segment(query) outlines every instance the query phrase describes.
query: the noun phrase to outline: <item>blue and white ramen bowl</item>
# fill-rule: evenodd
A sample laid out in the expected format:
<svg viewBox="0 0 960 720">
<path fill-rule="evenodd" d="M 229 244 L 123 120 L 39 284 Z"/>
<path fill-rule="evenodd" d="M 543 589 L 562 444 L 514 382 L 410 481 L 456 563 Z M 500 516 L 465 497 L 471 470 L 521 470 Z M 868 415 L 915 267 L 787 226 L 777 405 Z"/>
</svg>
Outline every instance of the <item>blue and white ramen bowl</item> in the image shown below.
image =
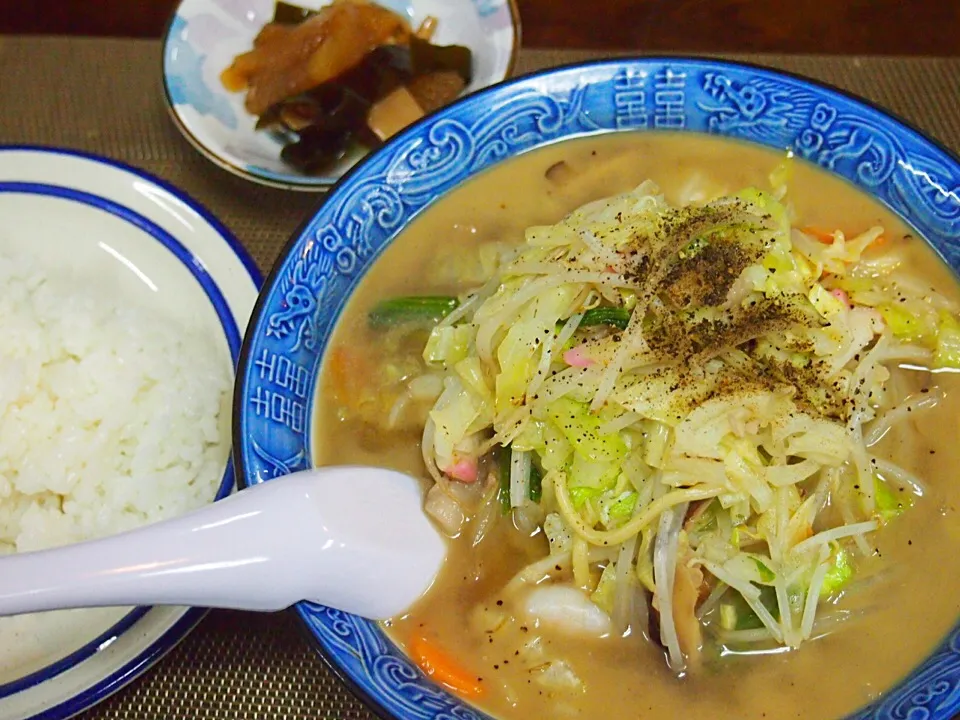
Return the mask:
<svg viewBox="0 0 960 720">
<path fill-rule="evenodd" d="M 241 359 L 235 397 L 235 457 L 240 484 L 263 483 L 311 465 L 312 417 L 319 367 L 335 325 L 353 291 L 381 253 L 418 214 L 455 187 L 503 160 L 563 139 L 603 133 L 667 130 L 725 136 L 795 153 L 853 183 L 909 222 L 960 273 L 960 164 L 951 154 L 917 131 L 857 98 L 802 78 L 763 68 L 705 59 L 645 58 L 610 60 L 544 71 L 477 93 L 412 126 L 349 173 L 288 243 L 268 280 L 254 312 Z M 477 719 L 487 716 L 428 680 L 392 643 L 377 624 L 331 609 L 303 602 L 295 610 L 318 649 L 357 693 L 385 717 L 424 720 L 444 718 Z M 958 625 L 935 652 L 898 686 L 852 716 L 857 719 L 906 718 L 949 720 L 960 708 L 960 629 Z"/>
</svg>

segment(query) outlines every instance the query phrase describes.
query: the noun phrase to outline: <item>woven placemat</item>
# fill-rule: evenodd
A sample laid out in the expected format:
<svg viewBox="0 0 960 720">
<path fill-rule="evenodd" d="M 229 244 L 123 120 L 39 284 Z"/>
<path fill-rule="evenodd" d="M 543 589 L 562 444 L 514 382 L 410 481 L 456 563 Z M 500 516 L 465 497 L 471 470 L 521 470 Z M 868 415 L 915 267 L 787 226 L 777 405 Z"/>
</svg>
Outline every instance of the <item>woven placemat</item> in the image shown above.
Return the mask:
<svg viewBox="0 0 960 720">
<path fill-rule="evenodd" d="M 178 134 L 167 117 L 160 88 L 160 45 L 151 41 L 0 37 L 0 143 L 22 143 L 63 146 L 95 152 L 139 166 L 177 185 L 202 202 L 230 228 L 250 250 L 262 269 L 268 270 L 285 240 L 318 203 L 318 196 L 262 188 L 229 175 L 200 157 Z M 284 720 L 318 719 L 366 720 L 375 717 L 339 684 L 302 638 L 292 614 L 259 615 L 213 611 L 194 633 L 148 674 L 83 716 L 83 720 Z M 738 58 L 804 74 L 855 92 L 896 112 L 955 151 L 960 153 L 960 60 L 875 58 L 784 57 L 767 55 Z M 521 55 L 518 72 L 590 58 L 595 54 L 561 51 L 526 51 Z"/>
</svg>

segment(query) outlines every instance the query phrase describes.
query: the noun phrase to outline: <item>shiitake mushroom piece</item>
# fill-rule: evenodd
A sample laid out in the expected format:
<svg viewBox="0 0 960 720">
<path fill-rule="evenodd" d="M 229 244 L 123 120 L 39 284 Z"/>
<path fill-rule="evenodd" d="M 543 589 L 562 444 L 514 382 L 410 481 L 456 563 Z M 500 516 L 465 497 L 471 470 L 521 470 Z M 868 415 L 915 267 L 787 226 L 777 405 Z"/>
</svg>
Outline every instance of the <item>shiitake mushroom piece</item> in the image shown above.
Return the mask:
<svg viewBox="0 0 960 720">
<path fill-rule="evenodd" d="M 290 3 L 282 2 L 276 2 L 273 20 L 274 23 L 289 25 L 296 25 L 318 14 L 316 11 L 305 8 Z"/>
</svg>

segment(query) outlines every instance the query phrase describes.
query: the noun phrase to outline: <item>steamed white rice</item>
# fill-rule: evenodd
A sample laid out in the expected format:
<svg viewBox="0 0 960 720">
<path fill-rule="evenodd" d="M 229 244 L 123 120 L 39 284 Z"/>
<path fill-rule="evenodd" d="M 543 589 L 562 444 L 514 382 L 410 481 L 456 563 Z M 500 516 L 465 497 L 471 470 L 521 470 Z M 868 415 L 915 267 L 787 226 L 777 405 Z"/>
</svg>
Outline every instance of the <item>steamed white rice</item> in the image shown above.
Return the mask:
<svg viewBox="0 0 960 720">
<path fill-rule="evenodd" d="M 223 338 L 204 336 L 148 309 L 121 302 L 99 291 L 94 280 L 49 274 L 25 257 L 0 256 L 0 553 L 31 551 L 107 535 L 182 513 L 211 501 L 223 476 L 229 448 L 229 395 L 232 381 L 229 358 Z M 36 631 L 24 632 L 44 616 L 0 618 L 0 674 L 5 663 L 20 662 L 11 648 Z"/>
</svg>

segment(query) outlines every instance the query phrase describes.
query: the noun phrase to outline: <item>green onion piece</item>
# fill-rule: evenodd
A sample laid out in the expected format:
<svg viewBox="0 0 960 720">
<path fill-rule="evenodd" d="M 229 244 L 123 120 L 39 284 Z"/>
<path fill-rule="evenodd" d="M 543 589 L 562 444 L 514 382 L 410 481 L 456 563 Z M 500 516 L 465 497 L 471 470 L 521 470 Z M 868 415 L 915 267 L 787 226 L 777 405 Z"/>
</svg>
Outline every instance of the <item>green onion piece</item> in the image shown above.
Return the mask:
<svg viewBox="0 0 960 720">
<path fill-rule="evenodd" d="M 773 582 L 776 576 L 763 562 L 756 558 L 752 559 L 757 568 L 763 582 Z"/>
<path fill-rule="evenodd" d="M 723 603 L 729 606 L 725 611 L 721 606 L 722 619 L 729 623 L 735 620 L 735 630 L 741 630 L 758 629 L 764 627 L 762 622 L 739 592 L 733 592 L 731 598 Z M 777 601 L 775 588 L 769 586 L 760 586 L 760 601 L 775 619 L 779 619 L 779 607 Z M 727 618 L 722 618 L 725 613 Z"/>
<path fill-rule="evenodd" d="M 879 476 L 875 474 L 874 479 L 876 513 L 882 522 L 887 523 L 901 515 L 912 505 L 912 497 L 906 492 L 897 493 Z"/>
<path fill-rule="evenodd" d="M 529 496 L 530 500 L 536 503 L 540 502 L 542 495 L 542 474 L 535 462 L 531 461 L 529 489 Z"/>
<path fill-rule="evenodd" d="M 579 327 L 585 327 L 601 325 L 608 325 L 616 327 L 621 330 L 625 330 L 630 320 L 631 315 L 631 311 L 624 308 L 616 307 L 596 307 L 584 312 L 583 317 L 580 323 Z"/>
<path fill-rule="evenodd" d="M 823 583 L 820 590 L 820 598 L 826 598 L 844 588 L 853 576 L 853 567 L 851 563 L 850 556 L 846 550 L 838 549 L 835 553 L 832 564 L 824 576 Z"/>
<path fill-rule="evenodd" d="M 509 446 L 500 446 L 497 451 L 497 462 L 499 481 L 499 488 L 498 497 L 501 507 L 502 514 L 506 515 L 511 512 L 510 482 L 511 460 L 511 450 Z"/>
<path fill-rule="evenodd" d="M 384 328 L 404 324 L 413 323 L 435 325 L 459 305 L 457 298 L 442 296 L 412 296 L 393 298 L 378 303 L 370 312 L 368 316 L 368 322 L 371 328 Z"/>
<path fill-rule="evenodd" d="M 678 255 L 681 260 L 691 259 L 702 252 L 710 243 L 706 236 L 700 236 L 695 238 L 679 251 Z"/>
</svg>

